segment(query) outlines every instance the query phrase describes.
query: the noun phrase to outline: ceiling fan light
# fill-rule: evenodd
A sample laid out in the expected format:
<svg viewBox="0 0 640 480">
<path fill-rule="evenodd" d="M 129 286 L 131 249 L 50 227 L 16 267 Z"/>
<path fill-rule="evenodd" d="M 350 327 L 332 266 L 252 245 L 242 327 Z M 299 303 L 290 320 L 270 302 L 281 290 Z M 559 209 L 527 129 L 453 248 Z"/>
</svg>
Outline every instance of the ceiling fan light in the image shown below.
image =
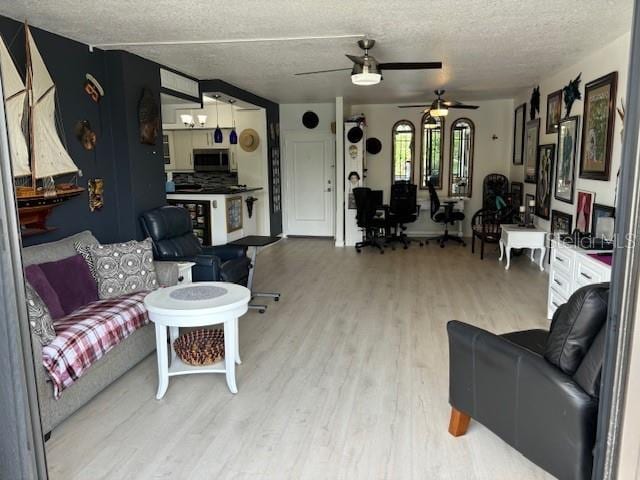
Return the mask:
<svg viewBox="0 0 640 480">
<path fill-rule="evenodd" d="M 207 119 L 207 115 L 205 115 L 199 114 L 201 115 L 197 115 L 198 122 L 201 127 L 204 127 L 206 123 Z"/>
<path fill-rule="evenodd" d="M 367 86 L 379 84 L 381 80 L 381 74 L 377 73 L 366 72 L 353 74 L 351 76 L 352 84 L 360 86 Z"/>
<path fill-rule="evenodd" d="M 181 122 L 186 126 L 191 126 L 193 122 L 193 118 L 192 115 L 186 114 L 181 114 L 180 117 Z"/>
<path fill-rule="evenodd" d="M 430 111 L 430 115 L 434 117 L 443 117 L 448 115 L 448 109 L 445 107 L 439 107 L 441 108 L 431 109 Z"/>
</svg>

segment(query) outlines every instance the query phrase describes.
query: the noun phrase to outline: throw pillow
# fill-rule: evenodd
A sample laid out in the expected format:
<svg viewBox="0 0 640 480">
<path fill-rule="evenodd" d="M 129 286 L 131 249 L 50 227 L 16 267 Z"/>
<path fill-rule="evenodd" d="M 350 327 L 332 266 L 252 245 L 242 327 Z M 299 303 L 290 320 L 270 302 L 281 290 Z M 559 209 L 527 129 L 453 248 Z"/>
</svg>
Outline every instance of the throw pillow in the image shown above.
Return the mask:
<svg viewBox="0 0 640 480">
<path fill-rule="evenodd" d="M 47 345 L 53 341 L 56 336 L 51 316 L 47 307 L 44 302 L 33 287 L 28 283 L 26 283 L 26 298 L 28 317 L 32 333 L 36 335 L 42 345 Z"/>
<path fill-rule="evenodd" d="M 95 270 L 95 266 L 93 262 L 93 259 L 89 250 L 91 244 L 79 242 L 75 242 L 74 245 L 75 250 L 80 254 L 85 261 L 93 278 L 97 281 L 97 276 Z"/>
<path fill-rule="evenodd" d="M 96 282 L 91 275 L 89 268 L 81 255 L 75 255 L 53 262 L 43 263 L 39 265 L 53 288 L 57 294 L 66 316 L 81 307 L 98 300 L 98 294 Z"/>
<path fill-rule="evenodd" d="M 54 320 L 66 316 L 57 293 L 53 288 L 46 276 L 39 265 L 30 265 L 25 268 L 25 275 L 29 283 L 37 293 L 48 309 L 51 316 Z"/>
<path fill-rule="evenodd" d="M 153 261 L 152 244 L 150 238 L 140 242 L 132 241 L 125 243 L 106 245 L 94 245 L 89 248 L 95 268 L 98 284 L 98 292 L 100 299 L 107 299 L 138 291 L 151 290 L 158 288 L 157 278 Z"/>
</svg>

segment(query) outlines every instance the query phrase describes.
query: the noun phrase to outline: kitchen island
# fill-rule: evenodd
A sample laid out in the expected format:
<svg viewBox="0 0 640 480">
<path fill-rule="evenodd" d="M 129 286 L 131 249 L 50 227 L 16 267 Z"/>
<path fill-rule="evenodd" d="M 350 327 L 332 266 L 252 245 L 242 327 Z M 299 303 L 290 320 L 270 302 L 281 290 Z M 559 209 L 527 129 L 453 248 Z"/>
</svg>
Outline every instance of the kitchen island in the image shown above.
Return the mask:
<svg viewBox="0 0 640 480">
<path fill-rule="evenodd" d="M 233 186 L 228 187 L 198 188 L 167 193 L 168 203 L 183 206 L 189 210 L 194 226 L 194 232 L 204 245 L 223 245 L 249 235 L 255 235 L 260 234 L 258 227 L 257 202 L 265 201 L 260 187 L 252 188 Z"/>
</svg>

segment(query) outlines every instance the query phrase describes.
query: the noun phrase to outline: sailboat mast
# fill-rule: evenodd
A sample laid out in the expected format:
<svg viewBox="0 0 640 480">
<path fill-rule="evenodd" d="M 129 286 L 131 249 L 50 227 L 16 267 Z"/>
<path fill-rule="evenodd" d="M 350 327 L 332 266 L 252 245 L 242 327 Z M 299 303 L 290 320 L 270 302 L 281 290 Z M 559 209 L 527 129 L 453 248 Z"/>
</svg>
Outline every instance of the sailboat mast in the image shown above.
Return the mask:
<svg viewBox="0 0 640 480">
<path fill-rule="evenodd" d="M 26 51 L 26 86 L 28 102 L 28 121 L 29 143 L 29 153 L 31 161 L 31 185 L 34 192 L 36 191 L 35 152 L 34 146 L 33 123 L 34 102 L 32 85 L 33 87 L 33 74 L 32 69 L 29 36 L 28 25 L 25 20 L 24 29 L 25 33 Z"/>
</svg>

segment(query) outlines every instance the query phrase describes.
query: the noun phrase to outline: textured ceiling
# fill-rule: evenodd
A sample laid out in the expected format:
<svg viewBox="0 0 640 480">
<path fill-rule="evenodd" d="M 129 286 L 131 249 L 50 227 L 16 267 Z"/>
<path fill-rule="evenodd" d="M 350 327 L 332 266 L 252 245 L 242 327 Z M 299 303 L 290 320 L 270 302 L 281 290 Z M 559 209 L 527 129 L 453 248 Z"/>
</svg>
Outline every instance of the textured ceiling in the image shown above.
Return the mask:
<svg viewBox="0 0 640 480">
<path fill-rule="evenodd" d="M 442 61 L 445 67 L 440 71 L 385 72 L 381 85 L 370 87 L 353 87 L 346 71 L 294 78 L 294 72 L 347 67 L 351 66 L 344 53 L 360 54 L 355 39 L 318 40 L 212 45 L 134 46 L 122 48 L 203 79 L 219 78 L 280 103 L 328 101 L 341 94 L 350 103 L 391 103 L 421 101 L 432 97 L 432 89 L 442 87 L 463 99 L 483 99 L 509 96 L 522 88 L 531 86 L 542 76 L 563 66 L 629 30 L 633 5 L 632 0 L 333 0 L 200 1 L 196 0 L 108 0 L 62 0 L 44 2 L 40 0 L 0 0 L 0 13 L 88 44 L 184 40 L 263 38 L 365 33 L 378 41 L 371 53 L 380 61 Z"/>
</svg>

